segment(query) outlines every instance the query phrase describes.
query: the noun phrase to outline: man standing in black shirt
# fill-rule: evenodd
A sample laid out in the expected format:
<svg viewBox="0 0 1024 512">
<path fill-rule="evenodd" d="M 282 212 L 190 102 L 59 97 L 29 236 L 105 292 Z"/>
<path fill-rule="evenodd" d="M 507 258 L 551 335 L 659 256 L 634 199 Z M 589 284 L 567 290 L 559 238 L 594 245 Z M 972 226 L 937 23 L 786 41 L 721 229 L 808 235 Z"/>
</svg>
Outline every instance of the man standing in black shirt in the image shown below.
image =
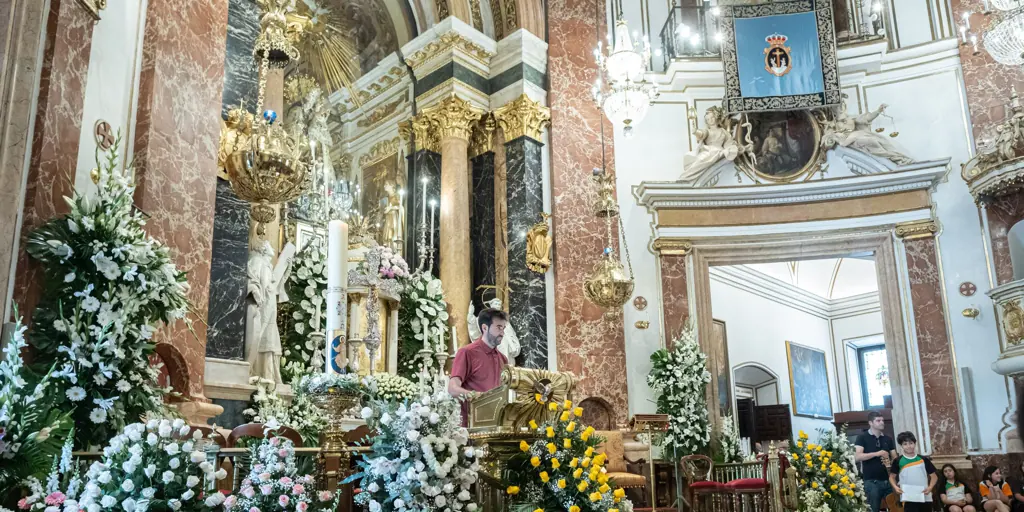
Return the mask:
<svg viewBox="0 0 1024 512">
<path fill-rule="evenodd" d="M 870 411 L 868 415 L 869 430 L 861 434 L 855 439 L 855 460 L 862 465 L 861 473 L 864 483 L 865 492 L 872 512 L 878 512 L 882 501 L 893 491 L 888 478 L 890 461 L 896 458 L 895 444 L 892 438 L 883 434 L 884 419 L 878 411 Z"/>
</svg>

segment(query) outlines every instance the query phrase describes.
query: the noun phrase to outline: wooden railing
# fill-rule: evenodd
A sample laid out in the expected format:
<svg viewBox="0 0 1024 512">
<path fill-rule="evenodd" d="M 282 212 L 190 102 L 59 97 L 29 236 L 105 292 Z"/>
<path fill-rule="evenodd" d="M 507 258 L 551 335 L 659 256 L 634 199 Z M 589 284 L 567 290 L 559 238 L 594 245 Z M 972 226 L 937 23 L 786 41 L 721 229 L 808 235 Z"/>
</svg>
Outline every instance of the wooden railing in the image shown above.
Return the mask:
<svg viewBox="0 0 1024 512">
<path fill-rule="evenodd" d="M 759 479 L 767 477 L 769 485 L 768 511 L 763 512 L 784 512 L 788 509 L 783 505 L 783 483 L 780 477 L 779 460 L 778 456 L 769 456 L 766 470 L 763 461 L 754 461 L 738 463 L 716 464 L 713 469 L 710 480 L 723 483 L 727 483 L 736 480 L 750 478 Z M 742 511 L 734 512 L 747 512 L 747 508 L 744 504 Z"/>
</svg>

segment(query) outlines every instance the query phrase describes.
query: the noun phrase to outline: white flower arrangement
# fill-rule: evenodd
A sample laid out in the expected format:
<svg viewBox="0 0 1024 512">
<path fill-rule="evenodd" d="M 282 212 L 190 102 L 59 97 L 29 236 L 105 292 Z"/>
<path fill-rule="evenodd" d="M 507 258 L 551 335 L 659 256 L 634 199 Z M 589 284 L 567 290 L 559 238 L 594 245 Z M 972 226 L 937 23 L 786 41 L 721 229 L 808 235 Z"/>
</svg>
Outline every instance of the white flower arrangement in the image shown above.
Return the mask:
<svg viewBox="0 0 1024 512">
<path fill-rule="evenodd" d="M 420 397 L 423 391 L 418 384 L 406 378 L 401 376 L 384 373 L 371 376 L 364 377 L 363 384 L 366 394 L 370 400 L 377 400 L 389 402 L 393 401 L 397 402 Z"/>
<path fill-rule="evenodd" d="M 363 391 L 361 378 L 358 374 L 352 373 L 339 374 L 329 373 L 321 373 L 312 375 L 307 378 L 301 380 L 299 386 L 304 392 L 311 394 L 325 393 L 330 389 L 334 389 L 361 394 Z"/>
<path fill-rule="evenodd" d="M 401 341 L 399 348 L 399 373 L 410 378 L 422 372 L 436 373 L 440 370 L 433 356 L 420 357 L 419 351 L 425 348 L 433 352 L 445 350 L 445 334 L 447 330 L 449 316 L 441 282 L 428 272 L 417 272 L 404 281 L 399 312 L 399 337 Z"/>
<path fill-rule="evenodd" d="M 738 463 L 743 461 L 742 451 L 740 445 L 740 436 L 738 426 L 732 416 L 723 416 L 721 426 L 718 438 L 719 452 L 724 463 Z"/>
<path fill-rule="evenodd" d="M 163 408 L 163 397 L 169 390 L 156 386 L 159 369 L 148 361 L 155 348 L 153 334 L 160 325 L 183 319 L 188 306 L 186 277 L 173 263 L 168 248 L 146 234 L 144 216 L 134 207 L 131 169 L 118 170 L 119 157 L 116 143 L 99 166 L 96 195 L 67 199 L 71 212 L 40 227 L 28 235 L 27 252 L 45 267 L 45 294 L 34 314 L 30 340 L 37 349 L 39 363 L 56 365 L 51 377 L 66 390 L 57 409 L 73 410 L 80 446 L 101 444 L 128 421 Z"/>
<path fill-rule="evenodd" d="M 25 328 L 19 320 L 5 346 L 0 361 L 0 489 L 11 489 L 27 478 L 32 477 L 37 479 L 43 476 L 52 459 L 60 450 L 61 444 L 69 434 L 72 425 L 71 412 L 57 407 L 64 400 L 47 374 L 37 381 L 23 363 L 22 352 L 27 346 L 24 338 Z"/>
<path fill-rule="evenodd" d="M 72 462 L 72 453 L 73 437 L 68 437 L 59 456 L 53 459 L 52 466 L 45 485 L 34 475 L 26 479 L 23 484 L 28 491 L 27 495 L 17 502 L 17 510 L 33 512 L 79 512 L 76 499 L 82 485 L 78 472 L 78 468 Z"/>
<path fill-rule="evenodd" d="M 290 301 L 284 313 L 288 319 L 282 346 L 281 373 L 285 382 L 294 383 L 302 375 L 323 367 L 325 363 L 322 343 L 318 342 L 308 334 L 315 332 L 326 332 L 327 315 L 325 310 L 327 286 L 325 249 L 319 239 L 315 239 L 296 256 L 293 262 L 293 268 L 287 284 Z"/>
<path fill-rule="evenodd" d="M 700 453 L 709 446 L 711 431 L 706 404 L 706 387 L 711 378 L 707 368 L 706 355 L 701 351 L 694 327 L 689 324 L 676 339 L 672 350 L 662 349 L 651 355 L 652 367 L 646 382 L 657 395 L 657 412 L 669 415 L 669 427 L 662 440 L 666 456 L 675 459 L 692 454 Z"/>
<path fill-rule="evenodd" d="M 474 512 L 480 508 L 473 501 L 471 489 L 476 481 L 479 468 L 476 450 L 468 446 L 469 436 L 467 430 L 461 426 L 461 403 L 450 396 L 445 389 L 438 387 L 418 400 L 407 403 L 374 401 L 362 411 L 369 427 L 377 433 L 373 440 L 372 451 L 364 454 L 358 462 L 361 472 L 349 478 L 347 482 L 358 481 L 363 492 L 356 496 L 356 502 L 368 508 L 369 512 L 394 511 L 459 511 Z"/>
<path fill-rule="evenodd" d="M 203 449 L 202 432 L 191 428 L 181 419 L 151 419 L 146 424 L 136 423 L 126 426 L 122 432 L 112 438 L 104 449 L 102 462 L 94 462 L 88 470 L 85 483 L 78 501 L 78 510 L 94 512 L 112 508 L 125 512 L 144 512 L 150 509 L 180 512 L 209 511 L 222 505 L 225 497 L 214 489 L 217 480 L 226 477 L 225 470 L 216 468 Z"/>
<path fill-rule="evenodd" d="M 251 447 L 251 451 L 253 464 L 247 477 L 242 481 L 240 489 L 237 494 L 228 497 L 222 502 L 225 512 L 329 512 L 336 509 L 340 493 L 324 490 L 317 492 L 313 475 L 298 475 L 294 447 L 291 441 L 281 437 L 273 436 Z"/>
<path fill-rule="evenodd" d="M 365 262 L 370 263 L 379 262 L 377 269 L 378 276 L 383 279 L 398 279 L 410 276 L 410 271 L 407 263 L 402 256 L 394 251 L 391 247 L 379 245 L 370 249 Z"/>
<path fill-rule="evenodd" d="M 310 400 L 307 393 L 301 384 L 307 377 L 302 375 L 292 389 L 294 394 L 290 406 L 277 394 L 276 385 L 273 381 L 254 376 L 250 378 L 250 384 L 257 386 L 251 397 L 250 406 L 241 412 L 250 422 L 258 423 L 271 424 L 275 423 L 287 426 L 295 430 L 302 436 L 303 442 L 306 446 L 317 446 L 320 432 L 326 424 L 326 420 L 318 409 Z"/>
</svg>

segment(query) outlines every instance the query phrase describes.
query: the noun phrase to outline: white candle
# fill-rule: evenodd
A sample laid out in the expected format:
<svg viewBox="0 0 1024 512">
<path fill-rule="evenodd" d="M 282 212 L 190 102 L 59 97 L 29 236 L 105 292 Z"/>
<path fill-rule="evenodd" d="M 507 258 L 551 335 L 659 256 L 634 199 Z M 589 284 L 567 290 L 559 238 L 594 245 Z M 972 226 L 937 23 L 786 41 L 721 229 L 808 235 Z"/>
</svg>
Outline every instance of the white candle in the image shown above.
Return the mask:
<svg viewBox="0 0 1024 512">
<path fill-rule="evenodd" d="M 432 250 L 433 248 L 433 240 L 434 222 L 435 212 L 437 204 L 437 201 L 432 199 L 430 202 L 431 209 L 430 226 L 429 232 L 430 244 Z"/>
<path fill-rule="evenodd" d="M 328 227 L 328 254 L 327 275 L 328 279 L 327 294 L 327 342 L 325 373 L 334 373 L 340 369 L 333 364 L 336 356 L 340 353 L 342 357 L 341 367 L 347 363 L 344 350 L 345 346 L 347 317 L 346 307 L 347 293 L 348 227 L 345 222 L 338 220 L 330 220 Z M 333 347 L 336 338 L 340 340 L 341 347 L 336 351 Z"/>
<path fill-rule="evenodd" d="M 421 180 L 423 187 L 423 192 L 422 196 L 423 206 L 422 210 L 421 223 L 426 219 L 427 195 L 427 190 L 428 178 L 424 176 Z"/>
</svg>

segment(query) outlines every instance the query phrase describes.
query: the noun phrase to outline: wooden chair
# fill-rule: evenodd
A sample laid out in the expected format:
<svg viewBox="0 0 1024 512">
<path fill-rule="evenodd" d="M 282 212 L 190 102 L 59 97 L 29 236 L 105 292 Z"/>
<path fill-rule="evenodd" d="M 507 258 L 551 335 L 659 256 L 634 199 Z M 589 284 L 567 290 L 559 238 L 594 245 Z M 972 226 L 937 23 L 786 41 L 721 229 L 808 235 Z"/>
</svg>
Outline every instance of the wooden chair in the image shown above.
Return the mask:
<svg viewBox="0 0 1024 512">
<path fill-rule="evenodd" d="M 687 483 L 685 495 L 690 510 L 697 512 L 720 509 L 724 503 L 723 494 L 727 491 L 724 484 L 710 480 L 714 467 L 714 462 L 709 456 L 699 455 L 688 455 L 681 458 L 679 464 Z"/>
<path fill-rule="evenodd" d="M 249 437 L 259 439 L 265 439 L 265 425 L 261 423 L 248 423 L 236 427 L 231 431 L 227 440 L 227 447 L 235 447 L 238 440 L 244 437 Z M 277 430 L 277 435 L 283 437 L 292 441 L 295 447 L 303 447 L 301 435 L 291 427 L 281 426 Z"/>
<path fill-rule="evenodd" d="M 606 453 L 607 461 L 606 468 L 610 481 L 616 486 L 625 489 L 645 489 L 647 481 L 645 476 L 627 472 L 626 462 L 634 463 L 625 459 L 625 450 L 622 432 L 617 430 L 599 431 L 594 433 L 605 440 L 602 445 L 598 446 L 597 453 Z"/>
<path fill-rule="evenodd" d="M 758 478 L 743 478 L 734 480 L 725 484 L 726 492 L 729 496 L 734 511 L 746 511 L 751 510 L 759 512 L 767 512 L 770 508 L 770 493 L 771 485 L 768 476 L 768 469 L 769 463 L 767 454 L 762 454 L 757 457 L 762 462 L 762 476 Z M 779 462 L 780 470 L 780 483 L 785 467 L 789 464 L 784 464 L 785 457 L 780 455 Z M 752 506 L 746 507 L 745 502 L 750 502 Z"/>
</svg>

